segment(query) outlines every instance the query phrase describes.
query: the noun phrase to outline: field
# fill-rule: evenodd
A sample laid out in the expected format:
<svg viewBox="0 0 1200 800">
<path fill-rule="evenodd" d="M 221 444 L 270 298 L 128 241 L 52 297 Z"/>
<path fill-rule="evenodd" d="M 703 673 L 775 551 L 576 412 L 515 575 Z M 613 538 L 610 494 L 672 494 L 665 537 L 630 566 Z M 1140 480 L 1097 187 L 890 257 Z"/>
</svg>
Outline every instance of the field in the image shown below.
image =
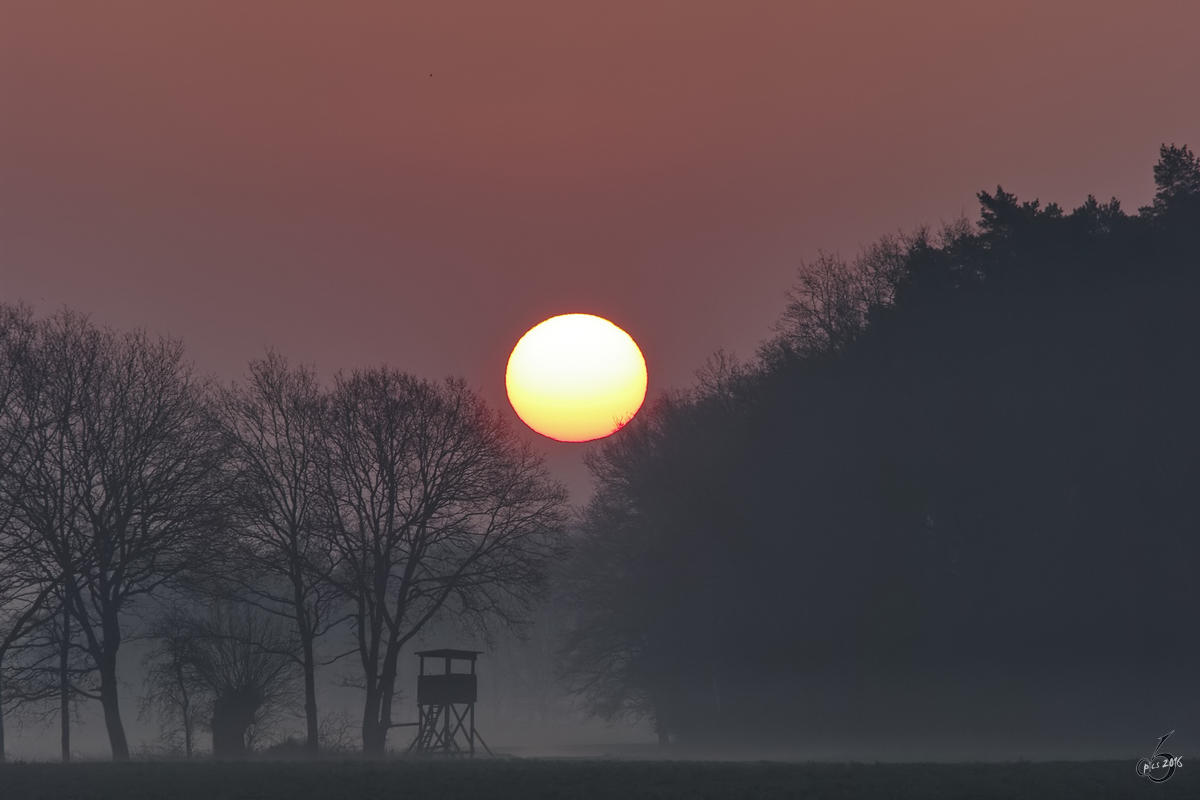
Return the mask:
<svg viewBox="0 0 1200 800">
<path fill-rule="evenodd" d="M 1107 798 L 1196 796 L 1196 785 L 1185 767 L 1168 782 L 1156 786 L 1134 774 L 1134 761 L 946 764 L 899 764 L 501 759 L 469 762 L 306 762 L 194 763 L 160 762 L 58 764 L 22 763 L 0 765 L 0 798 L 7 800 L 144 800 L 173 797 L 182 800 L 327 800 L 331 798 L 430 800 L 481 798 L 500 800 L 568 800 L 662 798 L 780 798 L 894 799 L 913 798 L 1054 798 L 1058 800 Z"/>
</svg>

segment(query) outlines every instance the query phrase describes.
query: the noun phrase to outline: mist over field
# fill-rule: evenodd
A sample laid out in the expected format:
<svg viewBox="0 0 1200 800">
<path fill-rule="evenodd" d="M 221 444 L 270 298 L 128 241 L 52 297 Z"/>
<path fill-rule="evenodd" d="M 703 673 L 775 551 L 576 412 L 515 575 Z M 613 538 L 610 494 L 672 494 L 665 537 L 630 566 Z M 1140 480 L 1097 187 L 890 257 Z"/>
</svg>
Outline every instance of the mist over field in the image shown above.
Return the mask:
<svg viewBox="0 0 1200 800">
<path fill-rule="evenodd" d="M 1070 797 L 1192 796 L 1200 741 L 1200 414 L 1200 47 L 1200 4 L 1190 0 L 1131 3 L 728 3 L 691 0 L 408 4 L 295 0 L 54 4 L 9 0 L 0 6 L 0 800 L 99 797 L 243 798 L 364 796 L 519 798 Z"/>
<path fill-rule="evenodd" d="M 480 659 L 480 699 L 476 710 L 478 729 L 485 742 L 500 754 L 525 757 L 590 756 L 649 757 L 658 749 L 652 728 L 645 723 L 612 725 L 591 718 L 552 678 L 553 660 L 533 661 L 543 655 L 506 636 L 495 650 Z M 122 671 L 128 690 L 122 698 L 122 709 L 136 758 L 178 758 L 177 745 L 164 741 L 159 719 L 139 717 L 139 697 L 144 693 L 143 671 L 139 662 L 148 647 L 133 641 L 122 657 Z M 8 760 L 57 761 L 61 756 L 57 718 L 8 719 L 7 754 Z M 334 667 L 326 669 L 317 696 L 321 713 L 349 744 L 357 740 L 356 715 L 361 715 L 360 691 L 339 685 L 342 677 L 352 670 Z M 112 756 L 100 710 L 86 705 L 79 707 L 73 720 L 72 754 L 79 761 L 109 760 Z M 405 656 L 397 684 L 402 698 L 397 704 L 397 721 L 415 721 L 418 713 L 415 706 L 417 658 Z M 257 746 L 261 750 L 290 737 L 301 742 L 304 736 L 303 708 L 297 705 L 285 711 Z M 389 742 L 394 750 L 404 751 L 415 734 L 414 728 L 399 728 Z M 431 632 L 425 646 L 436 647 L 449 642 L 457 645 L 472 646 L 451 631 L 443 637 Z M 211 747 L 206 733 L 197 733 L 201 750 L 207 754 Z"/>
<path fill-rule="evenodd" d="M 75 757 L 216 757 L 382 756 L 433 747 L 511 755 L 906 761 L 1121 759 L 1171 738 L 1172 756 L 1191 751 L 1200 649 L 1181 622 L 1195 603 L 1200 433 L 1193 410 L 1200 402 L 1200 160 L 1185 146 L 1161 146 L 1154 202 L 1133 214 L 1093 198 L 1071 212 L 1004 192 L 980 192 L 980 219 L 878 239 L 851 262 L 827 255 L 801 269 L 771 339 L 746 363 L 718 351 L 687 389 L 662 395 L 585 456 L 594 487 L 587 504 L 573 507 L 543 458 L 460 379 L 433 382 L 387 367 L 338 374 L 331 386 L 272 350 L 229 387 L 197 376 L 178 342 L 101 328 L 70 309 L 40 319 L 26 306 L 4 306 L 3 659 L 6 753 L 25 758 Z M 479 653 L 469 691 L 420 702 L 415 655 L 448 647 L 460 674 Z M 463 741 L 430 721 L 477 696 L 476 711 L 458 711 Z"/>
</svg>

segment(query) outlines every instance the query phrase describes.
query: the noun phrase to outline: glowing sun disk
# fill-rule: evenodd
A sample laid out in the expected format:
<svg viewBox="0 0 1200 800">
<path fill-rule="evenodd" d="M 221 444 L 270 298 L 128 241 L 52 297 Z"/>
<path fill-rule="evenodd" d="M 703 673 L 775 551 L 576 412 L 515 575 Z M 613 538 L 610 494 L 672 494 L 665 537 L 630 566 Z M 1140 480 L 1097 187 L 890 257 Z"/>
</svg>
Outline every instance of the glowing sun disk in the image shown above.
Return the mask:
<svg viewBox="0 0 1200 800">
<path fill-rule="evenodd" d="M 585 314 L 566 314 L 546 320 L 526 333 L 512 351 L 506 371 L 506 387 L 510 401 L 519 417 L 536 432 L 559 441 L 582 442 L 604 437 L 616 431 L 636 413 L 644 400 L 647 384 L 646 364 L 640 350 L 631 337 L 617 326 L 599 317 Z"/>
</svg>

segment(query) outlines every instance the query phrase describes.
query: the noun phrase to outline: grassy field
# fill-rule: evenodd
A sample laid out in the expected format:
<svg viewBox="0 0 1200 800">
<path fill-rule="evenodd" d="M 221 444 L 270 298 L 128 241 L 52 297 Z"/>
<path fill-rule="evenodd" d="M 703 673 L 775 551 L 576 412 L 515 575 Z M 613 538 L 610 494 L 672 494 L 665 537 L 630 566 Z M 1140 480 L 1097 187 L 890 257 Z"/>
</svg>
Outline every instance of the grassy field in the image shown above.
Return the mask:
<svg viewBox="0 0 1200 800">
<path fill-rule="evenodd" d="M 0 765 L 0 798 L 6 800 L 144 800 L 163 798 L 186 800 L 298 800 L 340 798 L 424 800 L 468 798 L 503 800 L 567 800 L 661 798 L 824 798 L 844 800 L 855 798 L 1040 798 L 1073 799 L 1198 796 L 1197 785 L 1185 767 L 1166 783 L 1156 785 L 1134 775 L 1134 762 L 1068 762 L 984 764 L 828 764 L 810 763 L 504 759 L 467 762 L 319 762 L 181 763 L 161 762 L 58 764 L 22 763 Z"/>
</svg>

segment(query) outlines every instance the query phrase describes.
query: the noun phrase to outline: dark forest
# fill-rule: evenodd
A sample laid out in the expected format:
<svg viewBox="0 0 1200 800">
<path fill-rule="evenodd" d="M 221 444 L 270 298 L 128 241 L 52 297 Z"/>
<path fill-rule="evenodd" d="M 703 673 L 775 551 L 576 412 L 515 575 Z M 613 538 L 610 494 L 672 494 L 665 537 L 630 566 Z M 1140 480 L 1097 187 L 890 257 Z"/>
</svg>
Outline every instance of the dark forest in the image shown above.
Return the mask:
<svg viewBox="0 0 1200 800">
<path fill-rule="evenodd" d="M 606 716 L 649 716 L 663 742 L 941 742 L 968 739 L 1033 752 L 1052 741 L 1096 742 L 1116 731 L 1142 730 L 1195 707 L 1190 681 L 1200 661 L 1189 619 L 1200 601 L 1200 421 L 1200 163 L 1186 147 L 1162 147 L 1153 204 L 1133 214 L 1093 198 L 1071 212 L 997 191 L 979 193 L 980 219 L 879 239 L 850 263 L 830 255 L 802 268 L 776 332 L 749 365 L 717 353 L 699 373 L 694 387 L 662 398 L 590 458 L 596 486 L 562 590 L 579 612 L 569 633 L 568 663 L 593 709 Z"/>
</svg>

